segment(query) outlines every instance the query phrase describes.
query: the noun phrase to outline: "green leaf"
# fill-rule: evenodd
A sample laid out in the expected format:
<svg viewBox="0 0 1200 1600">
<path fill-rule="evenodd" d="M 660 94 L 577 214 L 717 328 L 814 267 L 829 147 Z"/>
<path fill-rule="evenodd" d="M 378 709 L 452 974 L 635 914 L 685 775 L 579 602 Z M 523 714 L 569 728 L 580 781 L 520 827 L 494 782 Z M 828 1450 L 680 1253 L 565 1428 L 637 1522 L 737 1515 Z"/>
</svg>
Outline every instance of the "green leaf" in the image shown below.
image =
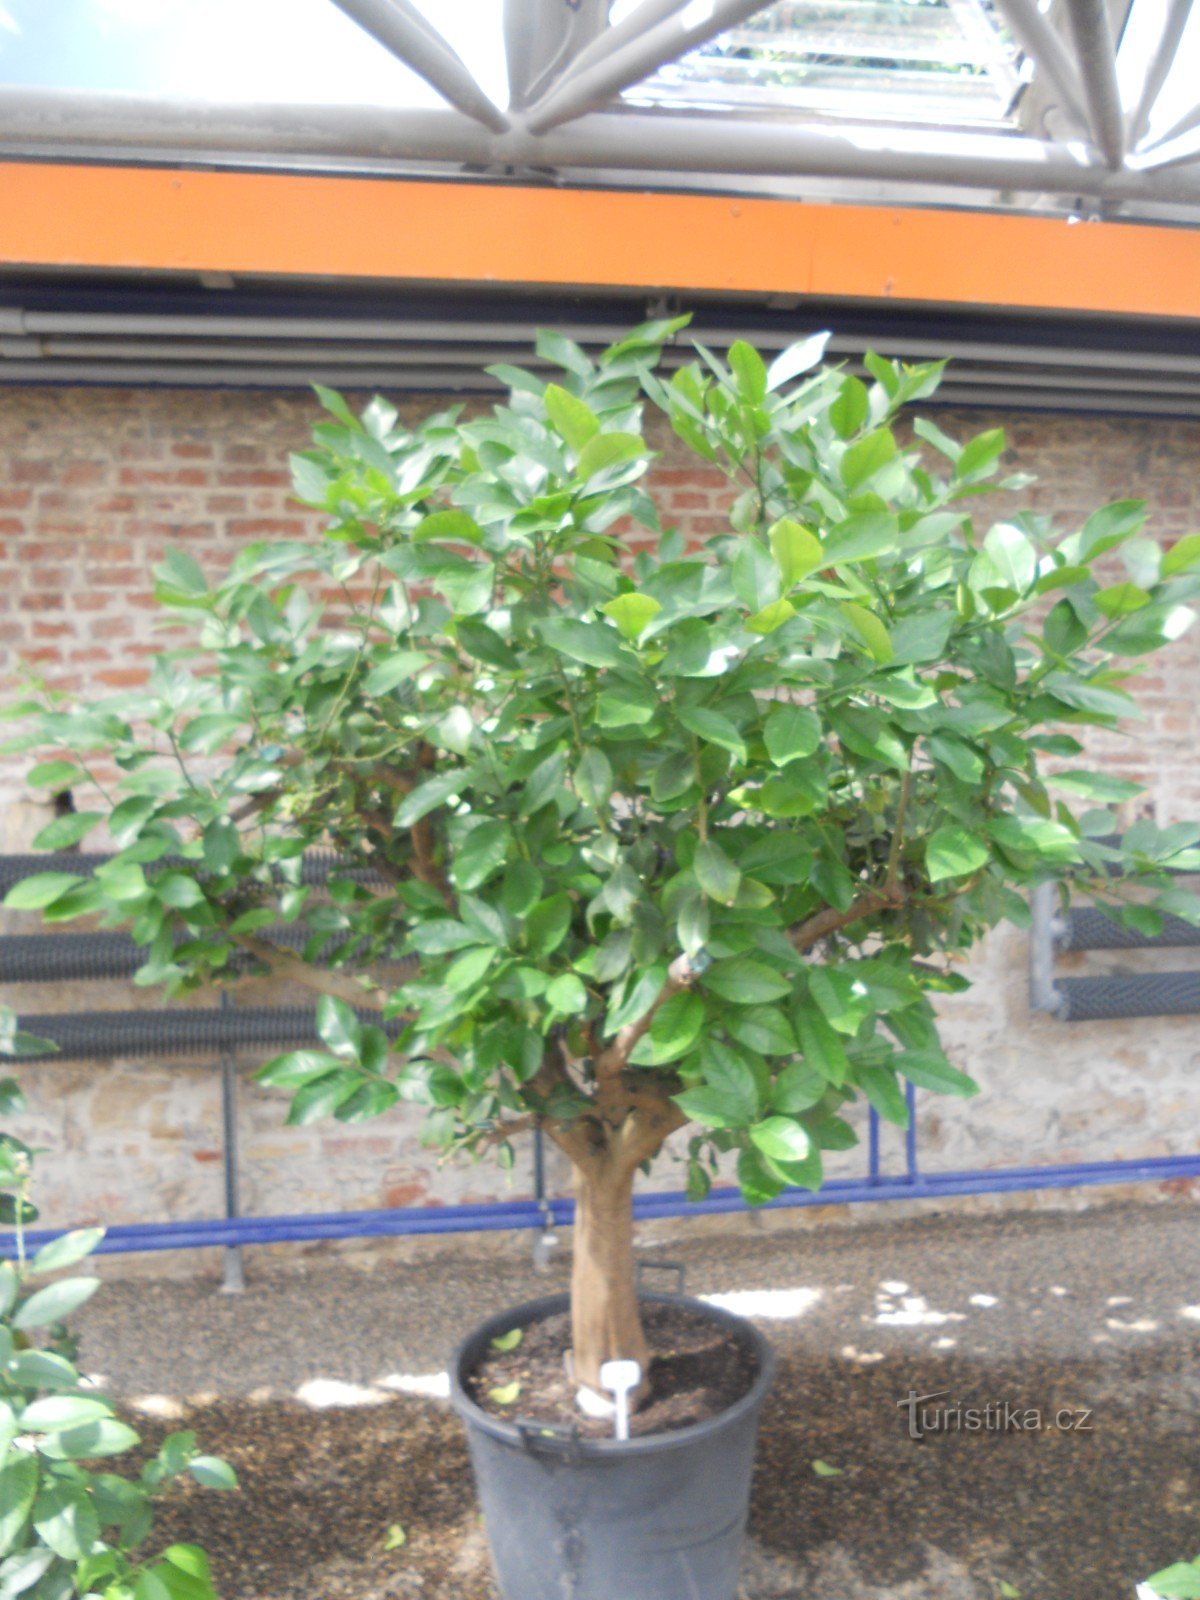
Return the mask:
<svg viewBox="0 0 1200 1600">
<path fill-rule="evenodd" d="M 798 582 L 825 563 L 824 547 L 813 531 L 790 519 L 784 518 L 774 523 L 769 533 L 770 545 L 785 588 L 790 589 Z"/>
<path fill-rule="evenodd" d="M 621 635 L 628 640 L 636 640 L 662 610 L 662 604 L 650 595 L 637 592 L 629 592 L 618 596 L 604 604 L 601 608 L 616 624 Z"/>
<path fill-rule="evenodd" d="M 746 761 L 746 751 L 742 737 L 734 723 L 722 713 L 703 707 L 680 707 L 677 713 L 680 723 L 702 740 L 729 750 L 740 761 Z"/>
<path fill-rule="evenodd" d="M 605 469 L 642 457 L 647 453 L 646 443 L 640 436 L 623 432 L 609 432 L 595 435 L 578 454 L 577 473 L 580 478 L 586 481 Z"/>
<path fill-rule="evenodd" d="M 758 1084 L 749 1066 L 730 1050 L 717 1047 L 708 1051 L 705 1056 L 705 1081 L 702 1086 L 686 1090 L 672 1098 L 690 1119 L 715 1128 L 746 1126 L 757 1119 L 759 1106 Z"/>
<path fill-rule="evenodd" d="M 812 1065 L 806 1056 L 805 1062 L 789 1064 L 781 1071 L 772 1083 L 769 1095 L 769 1103 L 772 1109 L 793 1116 L 812 1108 L 824 1097 L 828 1087 L 828 1078 Z"/>
<path fill-rule="evenodd" d="M 396 811 L 394 819 L 395 825 L 400 828 L 410 828 L 425 816 L 457 796 L 464 787 L 471 781 L 472 773 L 470 769 L 464 768 L 453 772 L 438 774 L 413 789 L 401 802 Z"/>
<path fill-rule="evenodd" d="M 356 1060 L 362 1044 L 362 1023 L 352 1007 L 344 1001 L 333 996 L 321 994 L 316 1002 L 315 1025 L 318 1036 L 334 1055 L 344 1060 Z"/>
<path fill-rule="evenodd" d="M 1108 618 L 1116 618 L 1135 612 L 1150 603 L 1150 596 L 1144 589 L 1133 583 L 1125 581 L 1099 591 L 1093 597 L 1094 602 L 1099 610 Z"/>
<path fill-rule="evenodd" d="M 731 368 L 735 377 L 740 397 L 747 403 L 754 406 L 760 405 L 766 396 L 768 384 L 768 374 L 766 366 L 758 352 L 747 342 L 738 339 L 729 347 L 728 356 Z"/>
<path fill-rule="evenodd" d="M 1187 632 L 1195 621 L 1196 613 L 1188 606 L 1163 604 L 1144 607 L 1117 624 L 1104 640 L 1105 647 L 1119 654 L 1136 655 L 1149 653 L 1177 640 Z"/>
<path fill-rule="evenodd" d="M 864 425 L 868 418 L 870 406 L 869 392 L 864 384 L 857 377 L 847 376 L 843 380 L 837 396 L 829 410 L 830 422 L 841 439 L 849 439 Z"/>
<path fill-rule="evenodd" d="M 899 546 L 899 528 L 896 516 L 891 513 L 871 511 L 851 516 L 833 528 L 824 546 L 824 561 L 826 565 L 839 565 L 849 562 L 876 558 L 891 553 Z"/>
<path fill-rule="evenodd" d="M 894 437 L 890 429 L 884 427 L 871 432 L 845 450 L 841 464 L 841 473 L 843 481 L 848 489 L 853 491 L 859 488 L 896 457 L 897 449 Z"/>
<path fill-rule="evenodd" d="M 341 1064 L 337 1057 L 312 1050 L 296 1050 L 275 1057 L 258 1070 L 255 1075 L 256 1081 L 270 1087 L 291 1089 L 300 1087 L 339 1069 Z"/>
<path fill-rule="evenodd" d="M 525 918 L 523 932 L 526 944 L 532 954 L 544 957 L 551 954 L 561 945 L 569 930 L 574 913 L 574 903 L 569 893 L 563 891 L 536 904 Z"/>
<path fill-rule="evenodd" d="M 81 876 L 58 872 L 48 872 L 31 875 L 18 881 L 9 891 L 4 901 L 4 908 L 15 910 L 45 909 L 68 892 L 85 881 Z"/>
<path fill-rule="evenodd" d="M 1144 786 L 1130 781 L 1106 774 L 1087 771 L 1045 773 L 1044 780 L 1048 785 L 1106 803 L 1118 803 L 1134 798 L 1145 792 Z"/>
<path fill-rule="evenodd" d="M 452 874 L 456 886 L 461 889 L 471 891 L 481 886 L 503 866 L 508 856 L 512 841 L 512 831 L 508 823 L 497 819 L 488 819 L 480 822 L 469 831 L 454 852 Z"/>
<path fill-rule="evenodd" d="M 829 710 L 829 721 L 841 744 L 851 752 L 867 759 L 876 760 L 899 771 L 908 769 L 908 754 L 898 734 L 875 712 L 851 706 L 840 706 Z"/>
<path fill-rule="evenodd" d="M 415 542 L 420 543 L 436 540 L 442 541 L 463 542 L 478 546 L 483 540 L 483 531 L 472 516 L 457 507 L 438 510 L 422 518 L 413 530 L 412 537 Z"/>
<path fill-rule="evenodd" d="M 1123 692 L 1075 678 L 1063 673 L 1051 673 L 1044 679 L 1044 687 L 1056 699 L 1072 709 L 1107 718 L 1116 718 L 1129 713 L 1133 704 L 1129 696 Z M 1144 612 L 1129 620 L 1137 622 Z"/>
<path fill-rule="evenodd" d="M 904 1128 L 908 1127 L 909 1115 L 906 1097 L 897 1080 L 895 1072 L 884 1066 L 860 1066 L 857 1074 L 858 1084 L 868 1101 L 881 1117 L 897 1126 Z"/>
<path fill-rule="evenodd" d="M 818 1014 L 808 1007 L 797 1009 L 795 1015 L 796 1027 L 805 1063 L 835 1087 L 840 1087 L 845 1081 L 850 1069 L 845 1047 L 838 1032 L 824 1015 Z"/>
<path fill-rule="evenodd" d="M 24 1409 L 20 1417 L 20 1426 L 28 1432 L 55 1432 L 80 1427 L 112 1416 L 112 1408 L 107 1401 L 76 1395 L 59 1394 L 36 1400 Z"/>
<path fill-rule="evenodd" d="M 1194 1563 L 1176 1563 L 1153 1574 L 1147 1581 L 1147 1586 L 1161 1600 L 1200 1600 L 1200 1562 Z"/>
<path fill-rule="evenodd" d="M 194 878 L 183 872 L 167 872 L 155 877 L 153 887 L 155 895 L 163 904 L 176 909 L 187 909 L 205 902 L 204 891 Z"/>
<path fill-rule="evenodd" d="M 632 1058 L 636 1064 L 659 1065 L 679 1059 L 696 1043 L 704 1026 L 706 1013 L 703 1001 L 695 994 L 683 992 L 670 996 L 655 1012 L 647 1038 L 640 1042 Z"/>
<path fill-rule="evenodd" d="M 393 1523 L 388 1528 L 384 1541 L 384 1550 L 390 1552 L 404 1547 L 407 1543 L 407 1535 L 402 1525 L 398 1523 Z"/>
<path fill-rule="evenodd" d="M 34 1502 L 38 1486 L 38 1468 L 34 1457 L 28 1454 L 9 1451 L 0 1465 L 0 1557 L 9 1555 L 15 1545 Z"/>
<path fill-rule="evenodd" d="M 744 536 L 738 545 L 730 567 L 730 576 L 736 595 L 751 612 L 756 613 L 776 602 L 779 597 L 781 581 L 780 571 L 774 559 L 756 538 Z"/>
<path fill-rule="evenodd" d="M 549 383 L 543 394 L 543 402 L 554 428 L 577 455 L 600 431 L 600 420 L 586 403 L 557 384 Z"/>
<path fill-rule="evenodd" d="M 57 1271 L 73 1265 L 93 1252 L 104 1236 L 105 1230 L 101 1228 L 89 1228 L 65 1233 L 41 1247 L 34 1256 L 30 1264 L 33 1273 L 43 1273 Z"/>
<path fill-rule="evenodd" d="M 786 599 L 781 598 L 765 606 L 745 619 L 747 628 L 764 636 L 772 632 L 796 615 L 796 608 Z"/>
<path fill-rule="evenodd" d="M 587 1009 L 588 999 L 587 991 L 581 980 L 573 974 L 567 973 L 556 978 L 547 986 L 546 999 L 552 1010 L 561 1015 L 568 1015 L 580 1013 Z"/>
<path fill-rule="evenodd" d="M 56 1483 L 51 1481 L 44 1484 L 35 1501 L 32 1512 L 32 1521 L 40 1539 L 62 1559 L 72 1562 L 82 1560 L 90 1554 L 100 1535 L 99 1519 L 85 1489 L 73 1483 Z"/>
<path fill-rule="evenodd" d="M 990 563 L 991 571 L 987 580 L 977 585 L 972 577 L 973 586 L 992 587 L 1000 586 L 1012 590 L 1017 596 L 1024 596 L 1032 586 L 1037 576 L 1037 556 L 1035 548 L 1025 534 L 1013 524 L 1001 523 L 990 529 L 983 542 L 982 550 Z"/>
<path fill-rule="evenodd" d="M 1112 503 L 1091 514 L 1087 520 L 1080 536 L 1080 556 L 1083 561 L 1090 562 L 1140 530 L 1146 519 L 1145 502 L 1126 500 Z"/>
<path fill-rule="evenodd" d="M 72 850 L 104 818 L 101 812 L 73 812 L 56 818 L 38 833 L 33 840 L 34 850 L 57 851 Z"/>
<path fill-rule="evenodd" d="M 810 1141 L 808 1135 L 800 1123 L 788 1116 L 774 1115 L 768 1117 L 750 1129 L 749 1136 L 758 1149 L 770 1159 L 783 1162 L 801 1162 L 809 1155 Z"/>
<path fill-rule="evenodd" d="M 235 1471 L 223 1460 L 212 1455 L 201 1455 L 192 1459 L 187 1466 L 187 1471 L 202 1487 L 222 1491 L 230 1491 L 239 1487 Z"/>
<path fill-rule="evenodd" d="M 26 782 L 32 787 L 44 787 L 56 790 L 65 790 L 79 784 L 84 777 L 80 768 L 72 762 L 60 759 L 54 759 L 35 765 L 26 775 Z"/>
<path fill-rule="evenodd" d="M 989 851 L 981 839 L 958 826 L 950 825 L 938 829 L 930 836 L 926 846 L 926 863 L 930 881 L 935 882 L 969 875 L 985 864 L 989 858 Z"/>
<path fill-rule="evenodd" d="M 409 683 L 417 672 L 428 663 L 428 657 L 420 652 L 409 650 L 399 650 L 389 654 L 372 667 L 363 682 L 364 692 L 369 695 L 382 695 L 390 692 L 402 683 Z M 456 625 L 460 631 L 467 619 Z"/>
<path fill-rule="evenodd" d="M 101 1281 L 93 1277 L 79 1277 L 57 1281 L 37 1291 L 18 1305 L 12 1319 L 14 1328 L 25 1330 L 46 1326 L 63 1319 L 92 1297 Z"/>
<path fill-rule="evenodd" d="M 840 609 L 873 658 L 881 664 L 890 661 L 894 653 L 887 627 L 874 613 L 856 602 L 842 602 Z"/>
<path fill-rule="evenodd" d="M 782 767 L 794 760 L 805 758 L 815 753 L 821 742 L 821 726 L 816 713 L 808 707 L 795 705 L 779 704 L 771 710 L 764 725 L 764 738 L 769 756 L 774 764 Z"/>
<path fill-rule="evenodd" d="M 299 1087 L 292 1100 L 286 1120 L 288 1126 L 299 1127 L 307 1126 L 334 1114 L 357 1094 L 363 1082 L 359 1073 L 342 1069 L 333 1071 Z"/>
<path fill-rule="evenodd" d="M 821 361 L 831 335 L 827 332 L 819 332 L 788 346 L 771 363 L 767 372 L 767 390 L 773 393 L 799 374 L 810 370 Z"/>
<path fill-rule="evenodd" d="M 702 841 L 697 846 L 693 863 L 693 869 L 703 891 L 721 904 L 732 905 L 736 899 L 741 881 L 741 873 L 719 845 L 712 841 Z"/>
<path fill-rule="evenodd" d="M 894 1069 L 919 1087 L 943 1094 L 964 1098 L 974 1097 L 979 1091 L 978 1085 L 968 1076 L 951 1065 L 938 1050 L 908 1050 L 898 1054 L 894 1060 Z"/>
<path fill-rule="evenodd" d="M 519 1347 L 523 1338 L 523 1330 L 519 1327 L 515 1327 L 504 1334 L 494 1337 L 491 1341 L 492 1347 L 501 1352 L 509 1352 Z"/>
<path fill-rule="evenodd" d="M 605 806 L 613 793 L 614 778 L 611 764 L 602 750 L 595 746 L 590 746 L 583 751 L 575 771 L 573 781 L 576 792 L 583 803 L 594 807 Z"/>
<path fill-rule="evenodd" d="M 514 1404 L 521 1394 L 522 1386 L 520 1382 L 515 1380 L 507 1384 L 495 1387 L 488 1391 L 488 1397 L 494 1404 L 504 1407 Z"/>
<path fill-rule="evenodd" d="M 1193 533 L 1183 537 L 1165 551 L 1162 562 L 1162 578 L 1167 578 L 1188 570 L 1200 562 L 1200 533 Z"/>
<path fill-rule="evenodd" d="M 962 482 L 973 482 L 990 475 L 1006 447 L 1005 431 L 1001 427 L 980 434 L 968 442 L 959 452 L 955 465 L 955 476 Z"/>
<path fill-rule="evenodd" d="M 587 623 L 569 618 L 558 617 L 541 620 L 536 629 L 546 645 L 559 654 L 586 665 L 597 667 L 614 666 L 632 658 L 624 655 L 618 633 L 614 630 L 598 623 Z"/>
<path fill-rule="evenodd" d="M 819 1459 L 812 1461 L 812 1468 L 815 1475 L 821 1478 L 831 1478 L 842 1475 L 844 1470 Z"/>
<path fill-rule="evenodd" d="M 792 981 L 777 970 L 749 957 L 738 956 L 715 963 L 703 976 L 702 982 L 705 987 L 720 998 L 738 1005 L 753 1005 L 769 1002 L 791 994 L 793 987 Z"/>
</svg>

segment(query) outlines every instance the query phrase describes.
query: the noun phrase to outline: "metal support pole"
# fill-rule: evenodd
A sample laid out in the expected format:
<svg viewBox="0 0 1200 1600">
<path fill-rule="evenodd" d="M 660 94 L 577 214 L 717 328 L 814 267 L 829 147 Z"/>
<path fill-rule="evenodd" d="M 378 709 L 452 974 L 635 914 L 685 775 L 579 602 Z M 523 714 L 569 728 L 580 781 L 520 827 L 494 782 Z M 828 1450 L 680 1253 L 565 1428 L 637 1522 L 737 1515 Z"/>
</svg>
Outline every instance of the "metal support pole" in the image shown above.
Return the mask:
<svg viewBox="0 0 1200 1600">
<path fill-rule="evenodd" d="M 1065 0 L 1081 70 L 1083 86 L 1088 108 L 1088 120 L 1095 140 L 1112 170 L 1119 170 L 1123 165 L 1126 149 L 1126 132 L 1117 77 L 1115 41 L 1105 0 Z"/>
<path fill-rule="evenodd" d="M 1062 1013 L 1063 1001 L 1054 984 L 1054 943 L 1055 887 L 1052 882 L 1035 886 L 1031 894 L 1030 969 L 1030 1002 L 1032 1010 L 1058 1016 Z"/>
<path fill-rule="evenodd" d="M 1200 180 L 1190 174 L 1112 171 L 1100 161 L 1050 142 L 988 133 L 903 130 L 860 124 L 800 128 L 766 119 L 630 112 L 589 115 L 541 138 L 516 129 L 499 138 L 451 109 L 413 109 L 393 114 L 376 107 L 305 108 L 164 103 L 145 98 L 0 88 L 0 150 L 159 162 L 166 152 L 229 153 L 235 164 L 284 157 L 292 165 L 307 154 L 379 163 L 448 161 L 479 166 L 551 165 L 563 170 L 599 167 L 670 173 L 844 177 L 869 181 L 962 186 L 1037 194 L 1096 195 L 1114 201 L 1200 203 Z"/>
<path fill-rule="evenodd" d="M 1128 123 L 1128 145 L 1135 149 L 1144 137 L 1156 102 L 1176 57 L 1192 7 L 1192 0 L 1169 0 L 1159 41 L 1147 66 L 1142 89 Z"/>
<path fill-rule="evenodd" d="M 338 7 L 389 51 L 431 85 L 448 103 L 495 132 L 504 132 L 509 126 L 509 120 L 487 97 L 461 59 L 409 0 L 333 0 Z"/>
<path fill-rule="evenodd" d="M 569 68 L 572 77 L 607 59 L 616 51 L 647 34 L 649 30 L 683 8 L 689 0 L 642 0 L 642 4 L 618 23 L 606 28 L 576 54 Z"/>
<path fill-rule="evenodd" d="M 235 1052 L 231 1048 L 221 1055 L 224 1207 L 226 1220 L 233 1221 L 240 1217 L 237 1124 L 237 1065 Z M 233 1244 L 224 1248 L 222 1293 L 241 1293 L 246 1289 L 241 1245 Z M 221 993 L 221 1009 L 232 1009 L 234 1002 L 226 990 Z"/>
<path fill-rule="evenodd" d="M 537 134 L 603 105 L 623 89 L 652 75 L 658 68 L 681 57 L 764 8 L 764 0 L 712 0 L 705 16 L 696 17 L 689 27 L 689 13 L 669 16 L 656 26 L 599 56 L 592 64 L 568 73 L 531 111 L 527 123 L 528 130 Z"/>
<path fill-rule="evenodd" d="M 868 1113 L 868 1182 L 873 1185 L 880 1183 L 879 1115 L 872 1105 Z"/>
<path fill-rule="evenodd" d="M 552 86 L 564 71 L 575 67 L 590 44 L 605 32 L 610 0 L 503 0 L 504 42 L 509 84 L 509 110 L 520 110 L 534 102 Z"/>
<path fill-rule="evenodd" d="M 1034 0 L 999 0 L 1001 10 L 1013 34 L 1024 51 L 1033 58 L 1038 70 L 1060 95 L 1064 110 L 1080 127 L 1087 128 L 1088 120 L 1082 90 L 1076 70 L 1061 40 Z"/>
<path fill-rule="evenodd" d="M 906 1129 L 906 1169 L 909 1179 L 915 1179 L 919 1176 L 916 1111 L 916 1088 L 911 1082 L 907 1082 L 905 1088 L 906 1103 L 908 1110 L 908 1121 Z"/>
<path fill-rule="evenodd" d="M 554 1213 L 546 1194 L 544 1134 L 540 1126 L 535 1126 L 533 1134 L 533 1155 L 535 1200 L 541 1217 L 541 1231 L 535 1239 L 532 1252 L 534 1268 L 539 1272 L 547 1272 L 552 1257 L 558 1246 L 559 1240 L 554 1228 Z"/>
</svg>

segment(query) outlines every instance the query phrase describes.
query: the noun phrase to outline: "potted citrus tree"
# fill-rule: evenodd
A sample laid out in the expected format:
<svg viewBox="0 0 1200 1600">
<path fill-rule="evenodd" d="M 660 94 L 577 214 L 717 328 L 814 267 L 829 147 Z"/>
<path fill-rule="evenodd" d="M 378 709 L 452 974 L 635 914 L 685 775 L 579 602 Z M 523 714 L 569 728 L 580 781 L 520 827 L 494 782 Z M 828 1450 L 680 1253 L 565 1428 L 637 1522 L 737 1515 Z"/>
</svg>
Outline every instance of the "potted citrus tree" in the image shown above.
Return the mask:
<svg viewBox="0 0 1200 1600">
<path fill-rule="evenodd" d="M 1003 917 L 1024 921 L 1028 885 L 1077 883 L 1115 916 L 1152 929 L 1161 909 L 1191 914 L 1171 871 L 1196 864 L 1199 830 L 1140 825 L 1119 845 L 1114 806 L 1137 788 L 1080 764 L 1079 724 L 1110 728 L 1134 708 L 1123 679 L 1191 622 L 1200 536 L 1163 551 L 1142 536 L 1144 507 L 1120 501 L 1065 533 L 1026 511 L 977 527 L 977 496 L 1029 481 L 997 476 L 1005 443 L 999 430 L 957 443 L 928 421 L 894 432 L 896 413 L 936 390 L 941 368 L 867 359 L 869 381 L 823 366 L 820 337 L 766 362 L 745 343 L 654 375 L 680 320 L 642 326 L 594 361 L 556 333 L 539 340 L 558 380 L 497 367 L 510 394 L 484 416 L 445 411 L 411 424 L 378 399 L 357 416 L 337 394 L 319 391 L 329 416 L 293 464 L 296 495 L 326 519 L 322 539 L 250 545 L 215 584 L 182 552 L 159 569 L 157 600 L 194 642 L 161 656 L 145 691 L 76 708 L 36 693 L 16 707 L 34 718 L 31 743 L 57 752 L 33 777 L 77 792 L 78 810 L 45 830 L 44 846 L 73 845 L 104 823 L 119 853 L 90 877 L 53 872 L 20 883 L 7 904 L 128 924 L 147 952 L 140 980 L 178 992 L 255 965 L 315 990 L 318 1047 L 281 1055 L 260 1076 L 291 1095 L 290 1122 L 367 1119 L 406 1099 L 425 1105 L 430 1145 L 512 1161 L 514 1139 L 537 1126 L 569 1157 L 577 1184 L 571 1301 L 508 1310 L 467 1343 L 455 1366 L 455 1397 L 468 1422 L 502 1587 L 512 1600 L 557 1596 L 732 1599 L 768 1352 L 753 1329 L 693 1303 L 638 1298 L 631 1218 L 635 1177 L 671 1141 L 695 1197 L 727 1170 L 753 1204 L 822 1180 L 823 1153 L 854 1142 L 846 1108 L 861 1100 L 903 1124 L 906 1086 L 960 1096 L 975 1085 L 939 1048 L 933 996 L 965 986 L 953 958 Z M 720 469 L 736 488 L 726 529 L 699 548 L 660 522 L 642 416 L 648 397 L 704 470 Z M 725 1374 L 684 1402 L 654 1340 Z M 615 1442 L 596 1402 L 620 1382 L 631 1388 L 633 1438 Z M 300 870 L 307 850 L 333 849 L 339 863 L 318 892 Z"/>
</svg>

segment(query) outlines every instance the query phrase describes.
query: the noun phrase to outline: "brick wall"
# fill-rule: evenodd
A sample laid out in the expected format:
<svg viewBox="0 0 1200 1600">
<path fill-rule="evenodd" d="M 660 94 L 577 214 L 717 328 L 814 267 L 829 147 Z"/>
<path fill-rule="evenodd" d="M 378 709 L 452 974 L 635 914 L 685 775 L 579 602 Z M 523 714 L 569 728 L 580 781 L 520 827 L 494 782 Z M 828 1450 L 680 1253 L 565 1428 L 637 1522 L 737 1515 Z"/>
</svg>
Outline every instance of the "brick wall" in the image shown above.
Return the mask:
<svg viewBox="0 0 1200 1600">
<path fill-rule="evenodd" d="M 246 539 L 304 536 L 312 521 L 289 502 L 286 453 L 303 444 L 317 408 L 306 395 L 23 388 L 0 392 L 0 677 L 11 677 L 22 659 L 59 686 L 82 690 L 136 684 L 158 645 L 151 629 L 150 569 L 168 543 L 182 546 L 217 573 Z M 984 1094 L 969 1105 L 927 1099 L 920 1120 L 930 1168 L 1157 1154 L 1195 1149 L 1200 1096 L 1200 1037 L 1191 1019 L 1071 1026 L 1029 1016 L 1025 935 L 1003 929 L 976 955 L 973 992 L 946 1003 L 944 1036 L 952 1056 L 981 1080 Z M 26 1133 L 33 1141 L 71 1156 L 49 1167 L 45 1209 L 51 1221 L 205 1216 L 220 1207 L 218 1084 L 209 1063 L 73 1065 L 51 1061 L 22 1070 L 33 1104 Z M 510 1181 L 489 1165 L 437 1169 L 416 1143 L 417 1115 L 405 1109 L 359 1128 L 284 1129 L 281 1102 L 246 1084 L 242 1107 L 243 1185 L 247 1211 L 299 1211 L 489 1198 L 529 1191 L 527 1153 Z M 1001 421 L 1009 428 L 1010 464 L 1038 474 L 1039 486 L 1020 497 L 1070 526 L 1103 500 L 1136 494 L 1150 500 L 1153 536 L 1169 540 L 1200 526 L 1200 424 L 972 414 L 939 419 L 960 436 Z M 1096 735 L 1095 758 L 1150 785 L 1150 807 L 1161 822 L 1200 816 L 1197 636 L 1162 661 L 1150 660 L 1137 692 L 1145 718 L 1135 736 Z M 719 476 L 695 469 L 664 431 L 653 485 L 666 515 L 698 538 L 721 530 L 727 496 Z M 20 782 L 26 758 L 0 760 L 0 849 L 21 848 L 46 818 Z M 13 996 L 24 1010 L 159 1004 L 158 998 L 106 984 Z M 1134 965 L 1146 957 L 1088 957 L 1088 971 Z M 654 1181 L 672 1187 L 678 1176 L 667 1162 Z M 851 1154 L 838 1169 L 858 1170 L 863 1157 Z M 33 925 L 8 913 L 8 927 Z"/>
</svg>

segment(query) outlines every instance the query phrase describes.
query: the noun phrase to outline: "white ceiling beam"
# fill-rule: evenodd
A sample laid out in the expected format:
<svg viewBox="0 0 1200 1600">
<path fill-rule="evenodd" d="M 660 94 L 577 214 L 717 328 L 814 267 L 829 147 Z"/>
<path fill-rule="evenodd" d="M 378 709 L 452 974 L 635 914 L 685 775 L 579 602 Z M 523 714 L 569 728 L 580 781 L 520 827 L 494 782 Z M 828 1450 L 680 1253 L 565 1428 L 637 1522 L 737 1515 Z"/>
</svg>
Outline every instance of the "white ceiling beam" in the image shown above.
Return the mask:
<svg viewBox="0 0 1200 1600">
<path fill-rule="evenodd" d="M 525 124 L 530 132 L 540 134 L 605 105 L 622 90 L 649 77 L 662 66 L 676 60 L 765 7 L 765 0 L 695 0 L 691 5 L 664 18 L 654 26 L 614 44 L 611 37 L 598 42 L 604 47 L 591 61 L 568 72 L 542 100 L 531 108 Z"/>
<path fill-rule="evenodd" d="M 1192 0 L 1169 0 L 1160 35 L 1153 54 L 1147 65 L 1141 89 L 1128 121 L 1128 141 L 1131 148 L 1136 149 L 1145 136 L 1155 104 L 1176 58 L 1192 7 Z"/>
<path fill-rule="evenodd" d="M 655 26 L 682 9 L 690 0 L 644 0 L 620 21 L 607 27 L 579 52 L 571 64 L 571 74 L 582 71 L 634 40 L 645 35 Z"/>
<path fill-rule="evenodd" d="M 334 4 L 390 52 L 432 86 L 449 104 L 494 132 L 501 133 L 509 127 L 509 119 L 488 98 L 461 59 L 409 0 L 333 0 Z"/>
<path fill-rule="evenodd" d="M 564 170 L 604 170 L 607 183 L 619 183 L 622 172 L 650 172 L 667 181 L 674 172 L 738 177 L 832 178 L 1002 192 L 1010 204 L 1015 196 L 1076 195 L 1120 202 L 1200 204 L 1200 179 L 1194 173 L 1115 171 L 1059 145 L 1017 135 L 923 130 L 864 124 L 797 126 L 771 119 L 630 111 L 589 115 L 539 138 L 516 128 L 496 136 L 455 111 L 364 106 L 326 107 L 172 101 L 108 94 L 0 88 L 0 152 L 62 159 L 65 154 L 160 163 L 206 153 L 252 163 L 316 166 L 336 159 L 343 171 L 362 160 L 374 170 L 427 171 L 435 163 L 486 170 L 552 166 Z"/>
<path fill-rule="evenodd" d="M 1066 8 L 1080 68 L 1092 136 L 1113 170 L 1121 168 L 1126 152 L 1126 131 L 1117 78 L 1116 53 L 1112 24 L 1105 0 L 1066 0 Z"/>
<path fill-rule="evenodd" d="M 503 0 L 503 32 L 509 84 L 509 110 L 518 112 L 539 99 L 567 68 L 574 66 L 591 42 L 605 33 L 611 0 L 530 0 Z"/>
<path fill-rule="evenodd" d="M 1060 96 L 1062 112 L 1082 129 L 1088 128 L 1088 115 L 1079 76 L 1061 39 L 1048 20 L 1037 7 L 1036 0 L 999 0 L 999 5 L 1012 33 L 1025 53 L 1032 58 L 1040 78 Z"/>
</svg>

